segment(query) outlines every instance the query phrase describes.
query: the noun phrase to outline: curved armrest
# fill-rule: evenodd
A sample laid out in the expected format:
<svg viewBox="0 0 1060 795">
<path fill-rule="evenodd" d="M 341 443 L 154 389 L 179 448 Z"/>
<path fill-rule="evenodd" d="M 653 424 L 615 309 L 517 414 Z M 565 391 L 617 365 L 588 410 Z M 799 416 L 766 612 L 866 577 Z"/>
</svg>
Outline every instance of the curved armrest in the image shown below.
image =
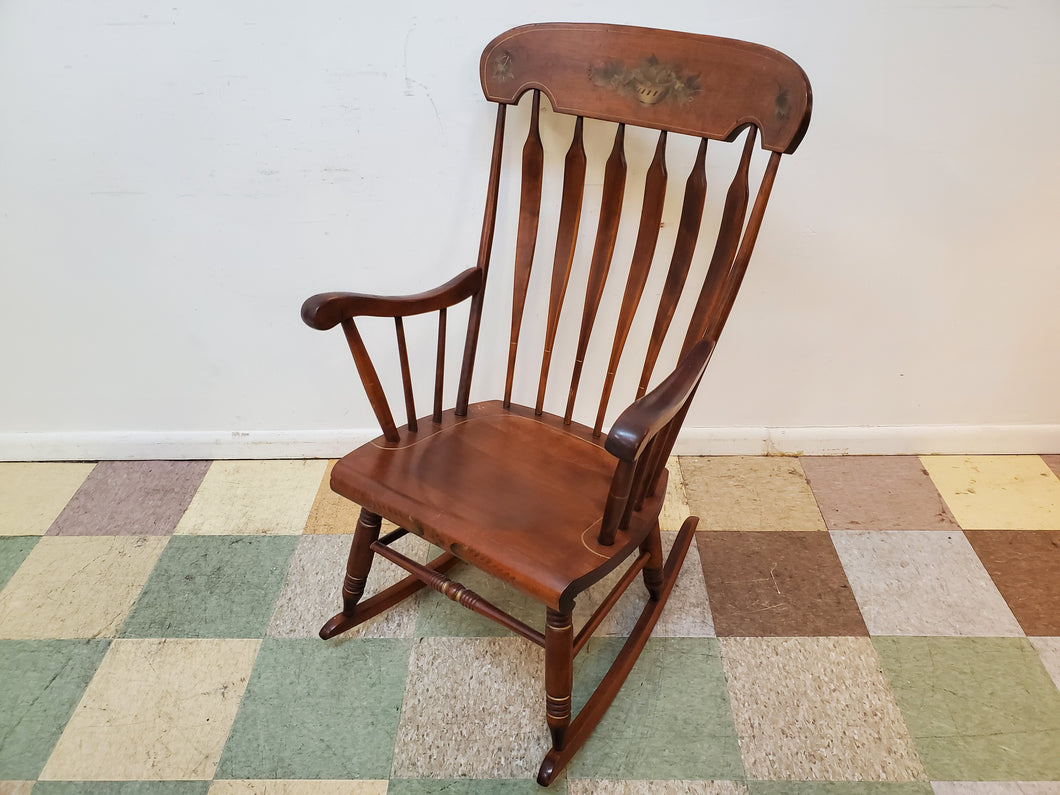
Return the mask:
<svg viewBox="0 0 1060 795">
<path fill-rule="evenodd" d="M 698 383 L 714 348 L 713 341 L 700 340 L 678 364 L 674 371 L 653 390 L 632 404 L 619 416 L 608 435 L 605 446 L 608 451 L 623 461 L 632 462 L 640 455 L 646 445 L 680 410 Z"/>
<path fill-rule="evenodd" d="M 401 317 L 439 310 L 460 302 L 478 291 L 482 283 L 482 272 L 478 267 L 468 269 L 444 284 L 432 290 L 407 296 L 385 296 L 340 292 L 323 293 L 312 296 L 303 303 L 301 310 L 302 319 L 310 327 L 320 330 L 328 330 L 347 319 L 359 316 L 390 317 Z"/>
</svg>

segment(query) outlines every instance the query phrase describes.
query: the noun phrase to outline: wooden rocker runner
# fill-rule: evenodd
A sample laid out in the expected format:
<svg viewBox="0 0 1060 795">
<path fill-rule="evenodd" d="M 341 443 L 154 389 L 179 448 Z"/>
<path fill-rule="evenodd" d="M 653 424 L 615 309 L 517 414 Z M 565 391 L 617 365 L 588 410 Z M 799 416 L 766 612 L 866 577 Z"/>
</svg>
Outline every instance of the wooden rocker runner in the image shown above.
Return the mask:
<svg viewBox="0 0 1060 795">
<path fill-rule="evenodd" d="M 495 38 L 481 55 L 480 72 L 485 99 L 497 103 L 497 118 L 478 263 L 438 288 L 402 298 L 327 292 L 304 303 L 301 316 L 310 327 L 323 330 L 341 325 L 383 435 L 341 459 L 332 472 L 332 489 L 362 506 L 343 583 L 343 610 L 324 625 L 319 635 L 328 639 L 388 609 L 427 585 L 470 609 L 496 621 L 545 649 L 545 713 L 553 744 L 537 775 L 542 786 L 550 784 L 597 725 L 633 667 L 670 594 L 695 530 L 697 517 L 686 519 L 665 562 L 658 522 L 666 485 L 668 456 L 743 279 L 782 155 L 793 152 L 806 132 L 811 108 L 811 89 L 800 66 L 773 49 L 734 40 L 649 29 L 593 24 L 539 24 L 516 28 Z M 507 377 L 501 401 L 469 402 L 499 202 L 506 110 L 529 92 L 529 131 L 522 146 Z M 573 659 L 639 573 L 650 595 L 642 614 L 605 678 L 572 721 Z M 398 428 L 355 320 L 362 317 L 393 318 L 408 423 Z M 423 313 L 438 313 L 438 331 L 432 413 L 418 418 L 403 320 Z M 544 632 L 516 619 L 445 575 L 459 561 L 482 570 L 544 604 Z M 667 135 L 690 136 L 698 152 L 680 198 L 680 220 L 671 251 L 656 253 L 667 190 Z M 720 206 L 720 227 L 712 248 L 700 240 L 707 189 L 707 141 L 738 143 L 739 159 Z M 572 420 L 593 327 L 613 333 L 608 364 L 595 390 L 593 428 Z M 455 407 L 442 409 L 448 308 L 470 301 Z M 576 633 L 571 616 L 577 597 L 624 562 L 632 561 L 617 585 Z M 659 130 L 641 188 L 626 165 L 626 126 Z M 362 601 L 369 570 L 377 554 L 410 572 L 403 581 Z M 548 296 L 542 341 L 520 334 L 529 287 L 538 285 Z M 424 566 L 391 549 L 391 542 L 410 531 L 442 549 L 443 554 Z M 639 216 L 633 252 L 612 264 L 625 203 Z M 517 358 L 537 375 L 534 405 L 513 402 Z M 558 390 L 563 414 L 546 412 L 548 378 L 573 348 L 573 362 Z M 673 371 L 656 378 L 656 365 L 675 316 L 689 318 L 673 327 L 680 353 Z M 596 322 L 608 273 L 625 282 L 612 320 Z M 549 139 L 565 130 L 571 141 L 565 152 L 546 152 L 542 143 L 541 95 L 551 104 Z M 541 202 L 547 154 L 563 183 L 558 210 Z M 615 387 L 628 386 L 632 401 L 604 435 L 603 425 Z M 605 165 L 585 154 L 589 130 L 614 137 Z M 591 255 L 576 248 L 582 216 L 598 218 Z M 535 254 L 538 226 L 555 221 L 555 250 Z M 753 160 L 760 150 L 765 161 L 757 191 L 748 189 Z M 649 332 L 641 346 L 626 345 L 637 317 Z M 603 164 L 602 192 L 586 188 L 586 173 Z M 586 284 L 584 294 L 564 308 L 568 284 Z M 561 324 L 578 331 L 567 349 L 556 339 Z M 645 291 L 654 259 L 659 262 L 661 287 Z M 402 528 L 380 538 L 381 516 Z M 531 266 L 547 270 L 531 284 Z M 621 363 L 631 378 L 615 379 Z M 679 307 L 686 285 L 693 292 Z"/>
</svg>

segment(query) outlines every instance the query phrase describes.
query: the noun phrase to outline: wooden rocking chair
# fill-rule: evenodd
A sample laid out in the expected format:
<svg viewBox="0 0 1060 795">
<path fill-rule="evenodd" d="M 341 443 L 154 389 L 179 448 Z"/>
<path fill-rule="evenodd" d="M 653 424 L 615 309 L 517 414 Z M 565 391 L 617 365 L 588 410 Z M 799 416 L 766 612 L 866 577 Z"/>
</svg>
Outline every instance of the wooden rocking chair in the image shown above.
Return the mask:
<svg viewBox="0 0 1060 795">
<path fill-rule="evenodd" d="M 343 609 L 320 629 L 325 640 L 385 611 L 426 585 L 517 633 L 545 649 L 545 712 L 553 744 L 537 775 L 542 786 L 551 783 L 599 722 L 632 668 L 663 609 L 692 539 L 697 517 L 686 519 L 665 562 L 658 521 L 665 491 L 667 458 L 743 279 L 781 157 L 795 150 L 807 129 L 811 107 L 810 85 L 799 66 L 776 50 L 739 41 L 658 30 L 595 24 L 536 24 L 508 30 L 486 46 L 479 66 L 484 94 L 498 109 L 478 263 L 438 288 L 401 298 L 332 292 L 311 297 L 301 308 L 305 324 L 322 331 L 341 325 L 383 435 L 341 459 L 330 478 L 333 490 L 362 506 L 343 583 Z M 497 212 L 506 108 L 532 89 L 529 132 L 523 147 L 510 340 L 503 400 L 469 403 Z M 575 116 L 573 137 L 564 159 L 558 221 L 541 358 L 529 361 L 525 339 L 522 360 L 540 367 L 534 406 L 512 402 L 517 352 L 538 232 L 545 156 L 539 126 L 541 93 L 555 113 Z M 571 420 L 587 351 L 616 246 L 625 195 L 632 192 L 624 152 L 626 124 L 659 130 L 655 154 L 644 178 L 636 239 L 629 262 L 608 365 L 599 395 L 594 428 Z M 601 432 L 618 368 L 649 275 L 664 213 L 667 132 L 699 138 L 698 154 L 685 186 L 676 238 L 640 370 L 635 399 L 605 434 Z M 545 412 L 546 388 L 577 241 L 586 179 L 583 119 L 602 120 L 615 130 L 613 147 L 605 165 L 597 226 L 580 315 L 573 368 L 562 415 Z M 692 310 L 676 367 L 649 390 L 658 357 L 691 270 L 701 229 L 705 201 L 707 140 L 734 142 L 742 137 L 742 152 L 725 197 L 716 243 Z M 639 572 L 650 595 L 643 612 L 608 674 L 572 721 L 573 659 Z M 354 318 L 393 317 L 408 424 L 398 428 Z M 403 317 L 438 312 L 438 341 L 432 414 L 416 417 Z M 479 568 L 545 605 L 543 633 L 515 618 L 445 575 L 459 560 Z M 454 408 L 442 410 L 447 308 L 467 300 L 471 303 Z M 631 557 L 629 569 L 580 630 L 575 633 L 571 615 L 577 596 Z M 377 553 L 411 573 L 405 580 L 361 602 L 372 561 Z M 444 550 L 425 566 L 390 548 L 393 541 L 410 531 Z M 757 143 L 768 153 L 760 185 L 751 202 L 749 174 Z M 380 538 L 382 516 L 401 528 Z"/>
</svg>

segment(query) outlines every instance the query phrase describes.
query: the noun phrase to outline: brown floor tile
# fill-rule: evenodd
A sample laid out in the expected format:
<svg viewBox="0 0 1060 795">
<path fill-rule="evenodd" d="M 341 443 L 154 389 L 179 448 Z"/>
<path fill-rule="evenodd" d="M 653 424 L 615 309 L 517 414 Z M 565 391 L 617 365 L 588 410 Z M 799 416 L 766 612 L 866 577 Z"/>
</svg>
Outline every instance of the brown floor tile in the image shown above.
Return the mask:
<svg viewBox="0 0 1060 795">
<path fill-rule="evenodd" d="M 839 456 L 835 457 L 801 457 L 800 461 L 829 530 L 939 530 L 958 529 L 954 519 L 918 458 L 914 456 Z"/>
<path fill-rule="evenodd" d="M 964 532 L 966 536 L 1016 618 L 1027 635 L 1050 636 L 1060 635 L 1060 531 L 976 530 Z"/>
<path fill-rule="evenodd" d="M 97 465 L 49 529 L 47 535 L 170 535 L 190 503 L 209 466 L 210 461 L 104 461 Z"/>
<path fill-rule="evenodd" d="M 809 532 L 722 532 L 696 533 L 715 629 L 718 636 L 862 636 L 868 633 L 836 552 L 828 534 Z"/>
<path fill-rule="evenodd" d="M 1053 472 L 1060 478 L 1060 454 L 1047 454 L 1045 455 L 1041 455 L 1041 457 Z"/>
</svg>

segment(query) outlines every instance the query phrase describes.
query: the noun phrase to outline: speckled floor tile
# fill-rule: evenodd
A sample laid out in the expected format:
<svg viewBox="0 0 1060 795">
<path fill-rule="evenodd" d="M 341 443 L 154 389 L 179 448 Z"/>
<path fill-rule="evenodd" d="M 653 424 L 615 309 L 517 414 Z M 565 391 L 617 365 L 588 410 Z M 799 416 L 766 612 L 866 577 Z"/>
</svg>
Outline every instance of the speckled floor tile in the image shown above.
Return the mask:
<svg viewBox="0 0 1060 795">
<path fill-rule="evenodd" d="M 304 527 L 305 534 L 353 534 L 361 507 L 330 489 L 330 477 L 337 460 L 329 460 Z"/>
<path fill-rule="evenodd" d="M 933 782 L 933 786 L 935 795 L 1056 795 L 1060 790 L 1060 786 L 1056 781 L 1036 782 L 1008 782 L 994 781 L 974 782 L 963 781 L 959 782 Z"/>
<path fill-rule="evenodd" d="M 121 631 L 124 637 L 260 638 L 265 634 L 297 540 L 292 537 L 215 536 L 207 537 L 176 536 L 171 539 Z"/>
<path fill-rule="evenodd" d="M 677 532 L 687 517 L 692 513 L 688 505 L 684 481 L 684 476 L 680 461 L 677 456 L 671 456 L 667 462 L 668 477 L 666 493 L 659 521 L 661 529 L 665 532 Z"/>
<path fill-rule="evenodd" d="M 1027 638 L 958 638 L 892 637 L 873 639 L 881 665 L 903 713 L 919 756 L 932 781 L 1027 781 L 1060 780 L 1060 695 Z"/>
<path fill-rule="evenodd" d="M 414 642 L 394 752 L 393 773 L 394 778 L 481 779 L 515 779 L 534 778 L 550 743 L 544 717 L 543 650 L 520 638 L 456 638 L 430 637 Z"/>
<path fill-rule="evenodd" d="M 210 463 L 206 461 L 104 461 L 97 465 L 49 529 L 48 535 L 167 535 L 172 533 L 195 493 Z"/>
<path fill-rule="evenodd" d="M 360 639 L 326 644 L 317 639 L 266 639 L 218 769 L 218 778 L 251 779 L 386 779 L 390 774 L 394 740 L 405 679 L 410 640 Z"/>
<path fill-rule="evenodd" d="M 809 532 L 715 532 L 696 534 L 717 633 L 724 636 L 763 636 L 866 635 L 867 631 L 844 572 L 827 533 Z"/>
<path fill-rule="evenodd" d="M 1000 531 L 967 531 L 965 535 L 1026 634 L 1031 635 L 1060 635 L 1060 531 L 1029 531 L 1004 530 Z"/>
<path fill-rule="evenodd" d="M 730 781 L 630 780 L 581 779 L 568 781 L 568 794 L 573 795 L 746 795 L 748 789 L 743 783 Z"/>
<path fill-rule="evenodd" d="M 54 780 L 106 780 L 212 779 L 261 642 L 254 640 L 118 640 L 114 641 L 39 778 Z"/>
<path fill-rule="evenodd" d="M 1024 633 L 962 532 L 928 531 L 913 533 L 898 531 L 833 531 L 831 537 L 871 635 L 927 635 L 1018 636 Z"/>
<path fill-rule="evenodd" d="M 681 457 L 681 469 L 684 476 L 686 494 L 691 513 L 700 517 L 699 530 L 757 531 L 775 530 L 804 531 L 827 529 L 798 459 L 787 457 L 730 457 Z"/>
<path fill-rule="evenodd" d="M 212 463 L 192 501 L 176 528 L 176 533 L 211 535 L 242 534 L 301 534 L 327 468 L 326 460 L 272 460 L 268 461 L 216 461 Z"/>
<path fill-rule="evenodd" d="M 903 781 L 925 780 L 925 776 L 898 706 L 881 674 L 874 649 L 868 638 L 721 638 L 722 655 L 743 761 L 749 778 L 762 780 Z"/>
<path fill-rule="evenodd" d="M 300 538 L 292 559 L 267 632 L 270 637 L 316 637 L 321 626 L 342 608 L 341 590 L 352 535 L 307 535 Z M 415 627 L 419 599 L 417 595 L 359 626 L 342 634 L 341 638 L 364 637 L 410 637 Z M 406 572 L 378 555 L 373 563 L 365 593 L 365 599 L 402 579 Z M 391 545 L 395 550 L 420 562 L 426 561 L 430 544 L 410 534 Z"/>
<path fill-rule="evenodd" d="M 29 641 L 0 641 L 0 780 L 36 779 L 109 646 L 106 640 L 33 640 Z"/>
<path fill-rule="evenodd" d="M 62 538 L 44 537 L 34 547 L 0 594 L 0 638 L 82 638 L 115 636 L 140 593 L 168 540 L 160 537 L 80 537 Z"/>
<path fill-rule="evenodd" d="M 1056 685 L 1060 689 L 1060 637 L 1033 637 L 1028 639 L 1037 652 L 1046 670 Z"/>
<path fill-rule="evenodd" d="M 4 587 L 9 579 L 21 565 L 40 538 L 34 536 L 13 536 L 9 537 L 0 537 L 0 591 Z"/>
<path fill-rule="evenodd" d="M 870 530 L 956 530 L 957 525 L 919 459 L 914 456 L 848 456 L 820 457 L 806 456 L 799 459 L 829 530 L 851 529 Z"/>
<path fill-rule="evenodd" d="M 36 784 L 33 790 L 34 795 L 206 795 L 210 785 L 209 781 L 43 781 Z"/>
<path fill-rule="evenodd" d="M 35 783 L 34 781 L 8 781 L 0 780 L 0 795 L 30 795 Z"/>
<path fill-rule="evenodd" d="M 867 782 L 863 781 L 833 782 L 807 781 L 755 781 L 747 783 L 750 795 L 931 795 L 933 786 L 928 782 Z"/>
<path fill-rule="evenodd" d="M 648 780 L 671 778 L 685 780 L 739 780 L 744 776 L 716 638 L 651 638 L 621 691 L 581 751 L 572 760 L 567 772 L 570 779 L 586 778 Z M 623 639 L 608 638 L 591 640 L 575 663 L 574 711 L 581 708 L 618 653 Z"/>
<path fill-rule="evenodd" d="M 542 789 L 534 779 L 518 779 L 514 780 L 494 779 L 454 779 L 450 780 L 428 779 L 390 779 L 387 795 L 437 795 L 441 793 L 448 795 L 540 795 L 547 792 L 563 795 L 568 792 L 565 780 L 561 777 L 546 790 Z"/>
<path fill-rule="evenodd" d="M 387 780 L 273 780 L 230 780 L 214 781 L 209 790 L 209 795 L 303 795 L 381 795 L 388 795 Z"/>
<path fill-rule="evenodd" d="M 923 456 L 921 460 L 960 526 L 965 529 L 1001 529 L 1060 530 L 1060 480 L 1038 455 L 1019 455 L 1015 456 Z"/>
<path fill-rule="evenodd" d="M 95 465 L 91 463 L 37 463 L 5 462 L 0 464 L 0 535 L 43 535 L 91 472 Z"/>
</svg>

